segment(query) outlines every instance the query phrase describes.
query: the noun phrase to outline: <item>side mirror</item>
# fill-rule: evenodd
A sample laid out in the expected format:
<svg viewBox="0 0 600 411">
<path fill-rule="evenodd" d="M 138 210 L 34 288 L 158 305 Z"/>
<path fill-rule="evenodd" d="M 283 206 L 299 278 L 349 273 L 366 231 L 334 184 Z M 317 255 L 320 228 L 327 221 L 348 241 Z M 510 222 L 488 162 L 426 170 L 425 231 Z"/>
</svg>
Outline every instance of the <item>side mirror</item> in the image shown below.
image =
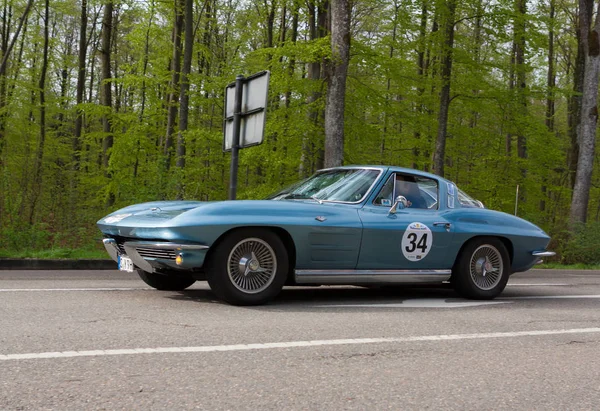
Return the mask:
<svg viewBox="0 0 600 411">
<path fill-rule="evenodd" d="M 394 214 L 396 213 L 398 209 L 403 209 L 407 207 L 408 207 L 408 203 L 407 199 L 403 196 L 397 196 L 395 201 L 389 211 L 389 214 Z"/>
</svg>

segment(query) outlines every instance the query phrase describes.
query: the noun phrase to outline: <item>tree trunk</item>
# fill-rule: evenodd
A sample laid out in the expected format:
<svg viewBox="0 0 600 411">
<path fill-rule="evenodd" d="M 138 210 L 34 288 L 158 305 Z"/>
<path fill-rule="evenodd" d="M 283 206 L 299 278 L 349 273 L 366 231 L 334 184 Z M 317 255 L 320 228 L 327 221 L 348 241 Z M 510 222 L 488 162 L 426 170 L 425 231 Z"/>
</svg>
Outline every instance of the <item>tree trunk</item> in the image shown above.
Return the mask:
<svg viewBox="0 0 600 411">
<path fill-rule="evenodd" d="M 2 60 L 0 63 L 0 168 L 2 164 L 2 155 L 4 143 L 5 121 L 6 117 L 5 108 L 8 102 L 7 99 L 7 81 L 6 77 L 8 61 L 9 57 L 22 28 L 26 21 L 33 4 L 33 0 L 29 0 L 23 13 L 16 30 L 10 42 L 8 41 L 10 30 L 10 21 L 6 20 L 9 18 L 6 8 L 6 3 L 2 19 L 3 27 L 5 28 L 4 33 L 5 36 L 2 40 L 1 53 L 2 51 Z"/>
<path fill-rule="evenodd" d="M 146 82 L 145 77 L 146 77 L 149 60 L 150 40 L 150 31 L 153 25 L 155 5 L 153 1 L 151 4 L 150 14 L 145 34 L 145 41 L 143 63 L 142 71 L 142 75 L 145 79 L 142 81 L 141 96 L 141 106 L 140 108 L 139 121 L 141 125 L 143 123 L 146 105 Z"/>
<path fill-rule="evenodd" d="M 46 77 L 48 66 L 49 40 L 49 0 L 45 0 L 44 9 L 44 33 L 43 56 L 42 64 L 38 86 L 40 98 L 40 117 L 39 121 L 40 129 L 40 137 L 35 159 L 33 184 L 32 195 L 32 201 L 30 207 L 29 220 L 29 224 L 32 225 L 34 221 L 35 210 L 37 202 L 41 194 L 42 186 L 42 174 L 44 150 L 46 139 L 46 101 L 45 97 L 46 85 Z"/>
<path fill-rule="evenodd" d="M 341 166 L 343 162 L 344 134 L 344 117 L 345 103 L 346 81 L 349 62 L 350 38 L 350 7 L 349 0 L 331 0 L 331 45 L 332 53 L 329 72 L 327 96 L 325 111 L 325 167 Z"/>
<path fill-rule="evenodd" d="M 176 166 L 182 170 L 185 166 L 185 159 L 186 149 L 184 136 L 187 131 L 188 127 L 189 99 L 189 90 L 190 86 L 189 79 L 189 75 L 191 71 L 191 67 L 193 52 L 193 39 L 194 35 L 193 28 L 193 0 L 185 0 L 185 28 L 184 51 L 182 72 L 180 94 L 180 103 L 179 130 L 177 144 L 177 159 Z M 183 198 L 183 187 L 179 187 L 178 198 Z"/>
<path fill-rule="evenodd" d="M 554 132 L 555 99 L 556 75 L 554 67 L 555 63 L 554 37 L 555 35 L 555 4 L 556 0 L 550 0 L 549 21 L 550 26 L 548 33 L 548 63 L 547 82 L 546 105 L 546 120 L 545 122 L 547 127 L 550 132 Z"/>
<path fill-rule="evenodd" d="M 515 56 L 516 72 L 518 99 L 518 113 L 522 116 L 527 113 L 526 86 L 525 48 L 526 44 L 525 36 L 526 32 L 525 22 L 526 8 L 526 0 L 516 0 L 517 16 L 517 23 L 515 29 L 515 38 L 516 52 Z M 517 131 L 517 154 L 519 158 L 523 159 L 527 157 L 526 142 L 526 138 L 521 127 Z M 523 167 L 521 171 L 524 176 L 526 171 Z"/>
<path fill-rule="evenodd" d="M 595 151 L 595 144 L 598 115 L 597 103 L 600 68 L 600 15 L 596 13 L 596 18 L 593 28 L 590 27 L 593 16 L 593 0 L 580 0 L 580 10 L 579 21 L 585 59 L 582 102 L 581 107 L 581 120 L 577 130 L 577 137 L 579 145 L 579 151 L 575 181 L 571 205 L 570 224 L 585 223 L 587 219 L 587 211 Z"/>
<path fill-rule="evenodd" d="M 292 18 L 291 43 L 296 46 L 298 35 L 299 11 L 299 7 L 296 3 L 292 11 Z M 292 82 L 294 75 L 296 65 L 296 61 L 294 57 L 291 57 L 288 67 L 288 74 L 290 78 L 290 84 Z M 290 107 L 292 92 L 288 85 L 288 88 L 285 93 L 285 106 L 287 110 Z"/>
<path fill-rule="evenodd" d="M 581 111 L 585 66 L 587 53 L 584 49 L 584 43 L 581 20 L 576 30 L 577 38 L 577 53 L 574 70 L 573 93 L 569 99 L 568 108 L 568 132 L 570 139 L 570 147 L 567 159 L 570 176 L 570 186 L 574 189 L 579 153 L 578 128 L 581 121 Z M 588 16 L 592 16 L 593 6 L 593 0 L 583 1 L 579 1 L 579 8 L 584 7 L 579 12 L 579 20 L 583 12 Z M 589 33 L 589 28 L 584 31 Z"/>
<path fill-rule="evenodd" d="M 426 46 L 428 17 L 428 0 L 423 0 L 421 8 L 419 35 L 417 45 L 417 72 L 418 78 L 416 108 L 416 113 L 418 117 L 422 117 L 421 115 L 425 112 L 424 108 L 423 97 L 425 90 L 425 82 L 427 75 Z M 413 133 L 414 141 L 412 151 L 413 158 L 411 168 L 419 168 L 419 158 L 420 154 L 419 143 L 421 139 L 421 125 L 417 123 L 417 127 Z"/>
<path fill-rule="evenodd" d="M 87 44 L 87 0 L 81 0 L 81 13 L 78 58 L 78 73 L 76 89 L 76 115 L 72 145 L 73 153 L 73 169 L 78 171 L 79 167 L 81 144 L 81 139 L 83 124 L 83 111 L 79 108 L 83 101 L 85 87 Z"/>
<path fill-rule="evenodd" d="M 386 106 L 383 115 L 383 126 L 379 148 L 380 150 L 380 163 L 385 164 L 386 143 L 388 131 L 388 125 L 390 117 L 391 107 L 390 101 L 396 97 L 392 95 L 391 90 L 392 80 L 390 76 L 386 76 L 386 92 L 385 96 Z M 389 48 L 388 57 L 391 61 L 394 57 L 395 51 L 395 46 L 397 39 L 398 26 L 399 26 L 398 18 L 401 5 L 396 1 L 394 1 L 394 8 L 391 45 L 390 43 Z"/>
<path fill-rule="evenodd" d="M 438 128 L 434 154 L 433 159 L 433 171 L 437 174 L 443 177 L 444 175 L 445 151 L 450 100 L 451 80 L 452 72 L 455 16 L 456 12 L 456 0 L 448 0 L 445 5 L 444 22 L 444 40 L 441 59 L 441 73 L 442 85 L 440 93 L 440 105 L 438 115 Z"/>
<path fill-rule="evenodd" d="M 19 25 L 18 25 L 15 33 L 12 38 L 10 42 L 4 50 L 3 46 L 3 56 L 2 60 L 0 64 L 0 75 L 3 75 L 6 71 L 6 65 L 7 67 L 9 57 L 16 41 L 19 35 L 25 21 L 33 4 L 33 0 L 29 0 L 24 11 L 22 16 L 19 21 Z"/>
<path fill-rule="evenodd" d="M 111 74 L 111 47 L 113 16 L 113 0 L 108 0 L 105 5 L 102 23 L 102 29 L 101 48 L 100 52 L 101 58 L 101 103 L 105 108 L 106 111 L 102 120 L 104 136 L 102 155 L 104 171 L 108 171 L 110 153 L 113 143 L 112 126 L 110 118 L 112 109 Z"/>
<path fill-rule="evenodd" d="M 323 154 L 320 147 L 315 147 L 312 139 L 313 133 L 309 130 L 303 137 L 299 173 L 300 177 L 304 177 L 323 166 Z M 320 3 L 315 0 L 310 0 L 308 4 L 308 16 L 309 36 L 310 40 L 315 40 L 323 37 L 327 35 L 327 11 L 328 5 L 327 1 Z M 307 104 L 309 105 L 308 114 L 309 122 L 316 127 L 320 118 L 321 110 L 313 107 L 313 103 L 320 99 L 322 95 L 320 91 L 315 91 L 310 93 L 307 99 Z M 316 83 L 322 79 L 322 62 L 316 61 L 308 63 L 307 79 Z"/>
<path fill-rule="evenodd" d="M 555 113 L 555 88 L 556 84 L 555 61 L 554 38 L 555 40 L 555 18 L 556 0 L 550 0 L 549 9 L 549 19 L 548 40 L 548 59 L 546 105 L 546 116 L 545 123 L 550 133 L 554 133 L 554 127 L 555 121 L 554 117 Z M 543 212 L 546 210 L 546 198 L 548 194 L 547 185 L 548 178 L 545 175 L 542 179 L 543 183 L 541 189 L 542 197 L 539 204 L 539 210 Z"/>
<path fill-rule="evenodd" d="M 179 91 L 180 83 L 181 61 L 182 41 L 181 36 L 183 29 L 183 11 L 185 7 L 185 0 L 176 0 L 174 5 L 175 11 L 175 18 L 173 30 L 173 52 L 171 64 L 172 76 L 170 88 L 171 88 L 168 99 L 168 107 L 167 124 L 164 150 L 166 158 L 166 169 L 170 169 L 171 148 L 173 144 L 172 137 L 174 130 L 178 109 Z"/>
<path fill-rule="evenodd" d="M 265 10 L 267 14 L 267 20 L 266 22 L 267 26 L 266 31 L 267 29 L 266 47 L 269 48 L 273 47 L 274 37 L 274 31 L 275 13 L 277 6 L 276 0 L 271 3 L 270 8 L 268 2 L 264 0 Z M 272 55 L 269 53 L 267 58 L 270 60 Z"/>
</svg>

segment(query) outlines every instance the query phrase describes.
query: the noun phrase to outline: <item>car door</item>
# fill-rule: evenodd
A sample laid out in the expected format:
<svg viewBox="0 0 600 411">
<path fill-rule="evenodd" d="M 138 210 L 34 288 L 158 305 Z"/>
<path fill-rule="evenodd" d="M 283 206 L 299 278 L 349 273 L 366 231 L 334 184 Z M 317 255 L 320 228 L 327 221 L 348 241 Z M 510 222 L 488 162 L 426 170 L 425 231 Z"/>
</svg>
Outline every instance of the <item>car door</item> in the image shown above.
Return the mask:
<svg viewBox="0 0 600 411">
<path fill-rule="evenodd" d="M 392 173 L 378 194 L 358 212 L 363 225 L 363 232 L 357 270 L 405 270 L 450 269 L 453 264 L 448 248 L 452 241 L 453 228 L 450 222 L 444 217 L 448 212 L 443 201 L 438 201 L 440 188 L 437 180 L 404 173 Z M 394 201 L 400 194 L 407 198 L 409 206 L 404 208 L 400 205 L 395 212 L 390 212 Z"/>
</svg>

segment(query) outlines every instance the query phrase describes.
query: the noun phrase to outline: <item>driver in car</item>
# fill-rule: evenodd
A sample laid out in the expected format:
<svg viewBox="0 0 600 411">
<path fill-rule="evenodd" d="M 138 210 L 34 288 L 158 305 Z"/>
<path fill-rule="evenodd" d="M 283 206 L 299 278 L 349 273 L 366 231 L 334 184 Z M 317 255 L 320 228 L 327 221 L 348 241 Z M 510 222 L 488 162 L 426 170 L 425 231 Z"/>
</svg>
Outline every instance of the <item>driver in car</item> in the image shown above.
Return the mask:
<svg viewBox="0 0 600 411">
<path fill-rule="evenodd" d="M 403 196 L 407 199 L 408 203 L 408 207 L 415 208 L 427 208 L 427 203 L 423 198 L 414 177 L 396 174 L 395 189 L 395 196 Z"/>
</svg>

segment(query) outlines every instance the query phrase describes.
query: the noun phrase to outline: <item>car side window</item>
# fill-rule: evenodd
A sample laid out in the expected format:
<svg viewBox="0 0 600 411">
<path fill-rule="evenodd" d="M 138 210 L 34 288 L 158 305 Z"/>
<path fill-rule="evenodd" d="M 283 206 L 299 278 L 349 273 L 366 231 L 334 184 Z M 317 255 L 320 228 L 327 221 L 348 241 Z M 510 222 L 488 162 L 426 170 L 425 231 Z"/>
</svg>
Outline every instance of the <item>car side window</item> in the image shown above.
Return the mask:
<svg viewBox="0 0 600 411">
<path fill-rule="evenodd" d="M 395 174 L 392 174 L 388 179 L 380 191 L 377 195 L 373 203 L 375 205 L 391 207 L 393 203 L 393 201 Z"/>
<path fill-rule="evenodd" d="M 393 173 L 388 179 L 376 197 L 373 203 L 375 205 L 390 207 L 398 196 L 403 196 L 407 199 L 409 208 L 428 209 L 438 209 L 438 189 L 437 182 L 432 179 L 407 174 Z"/>
</svg>

